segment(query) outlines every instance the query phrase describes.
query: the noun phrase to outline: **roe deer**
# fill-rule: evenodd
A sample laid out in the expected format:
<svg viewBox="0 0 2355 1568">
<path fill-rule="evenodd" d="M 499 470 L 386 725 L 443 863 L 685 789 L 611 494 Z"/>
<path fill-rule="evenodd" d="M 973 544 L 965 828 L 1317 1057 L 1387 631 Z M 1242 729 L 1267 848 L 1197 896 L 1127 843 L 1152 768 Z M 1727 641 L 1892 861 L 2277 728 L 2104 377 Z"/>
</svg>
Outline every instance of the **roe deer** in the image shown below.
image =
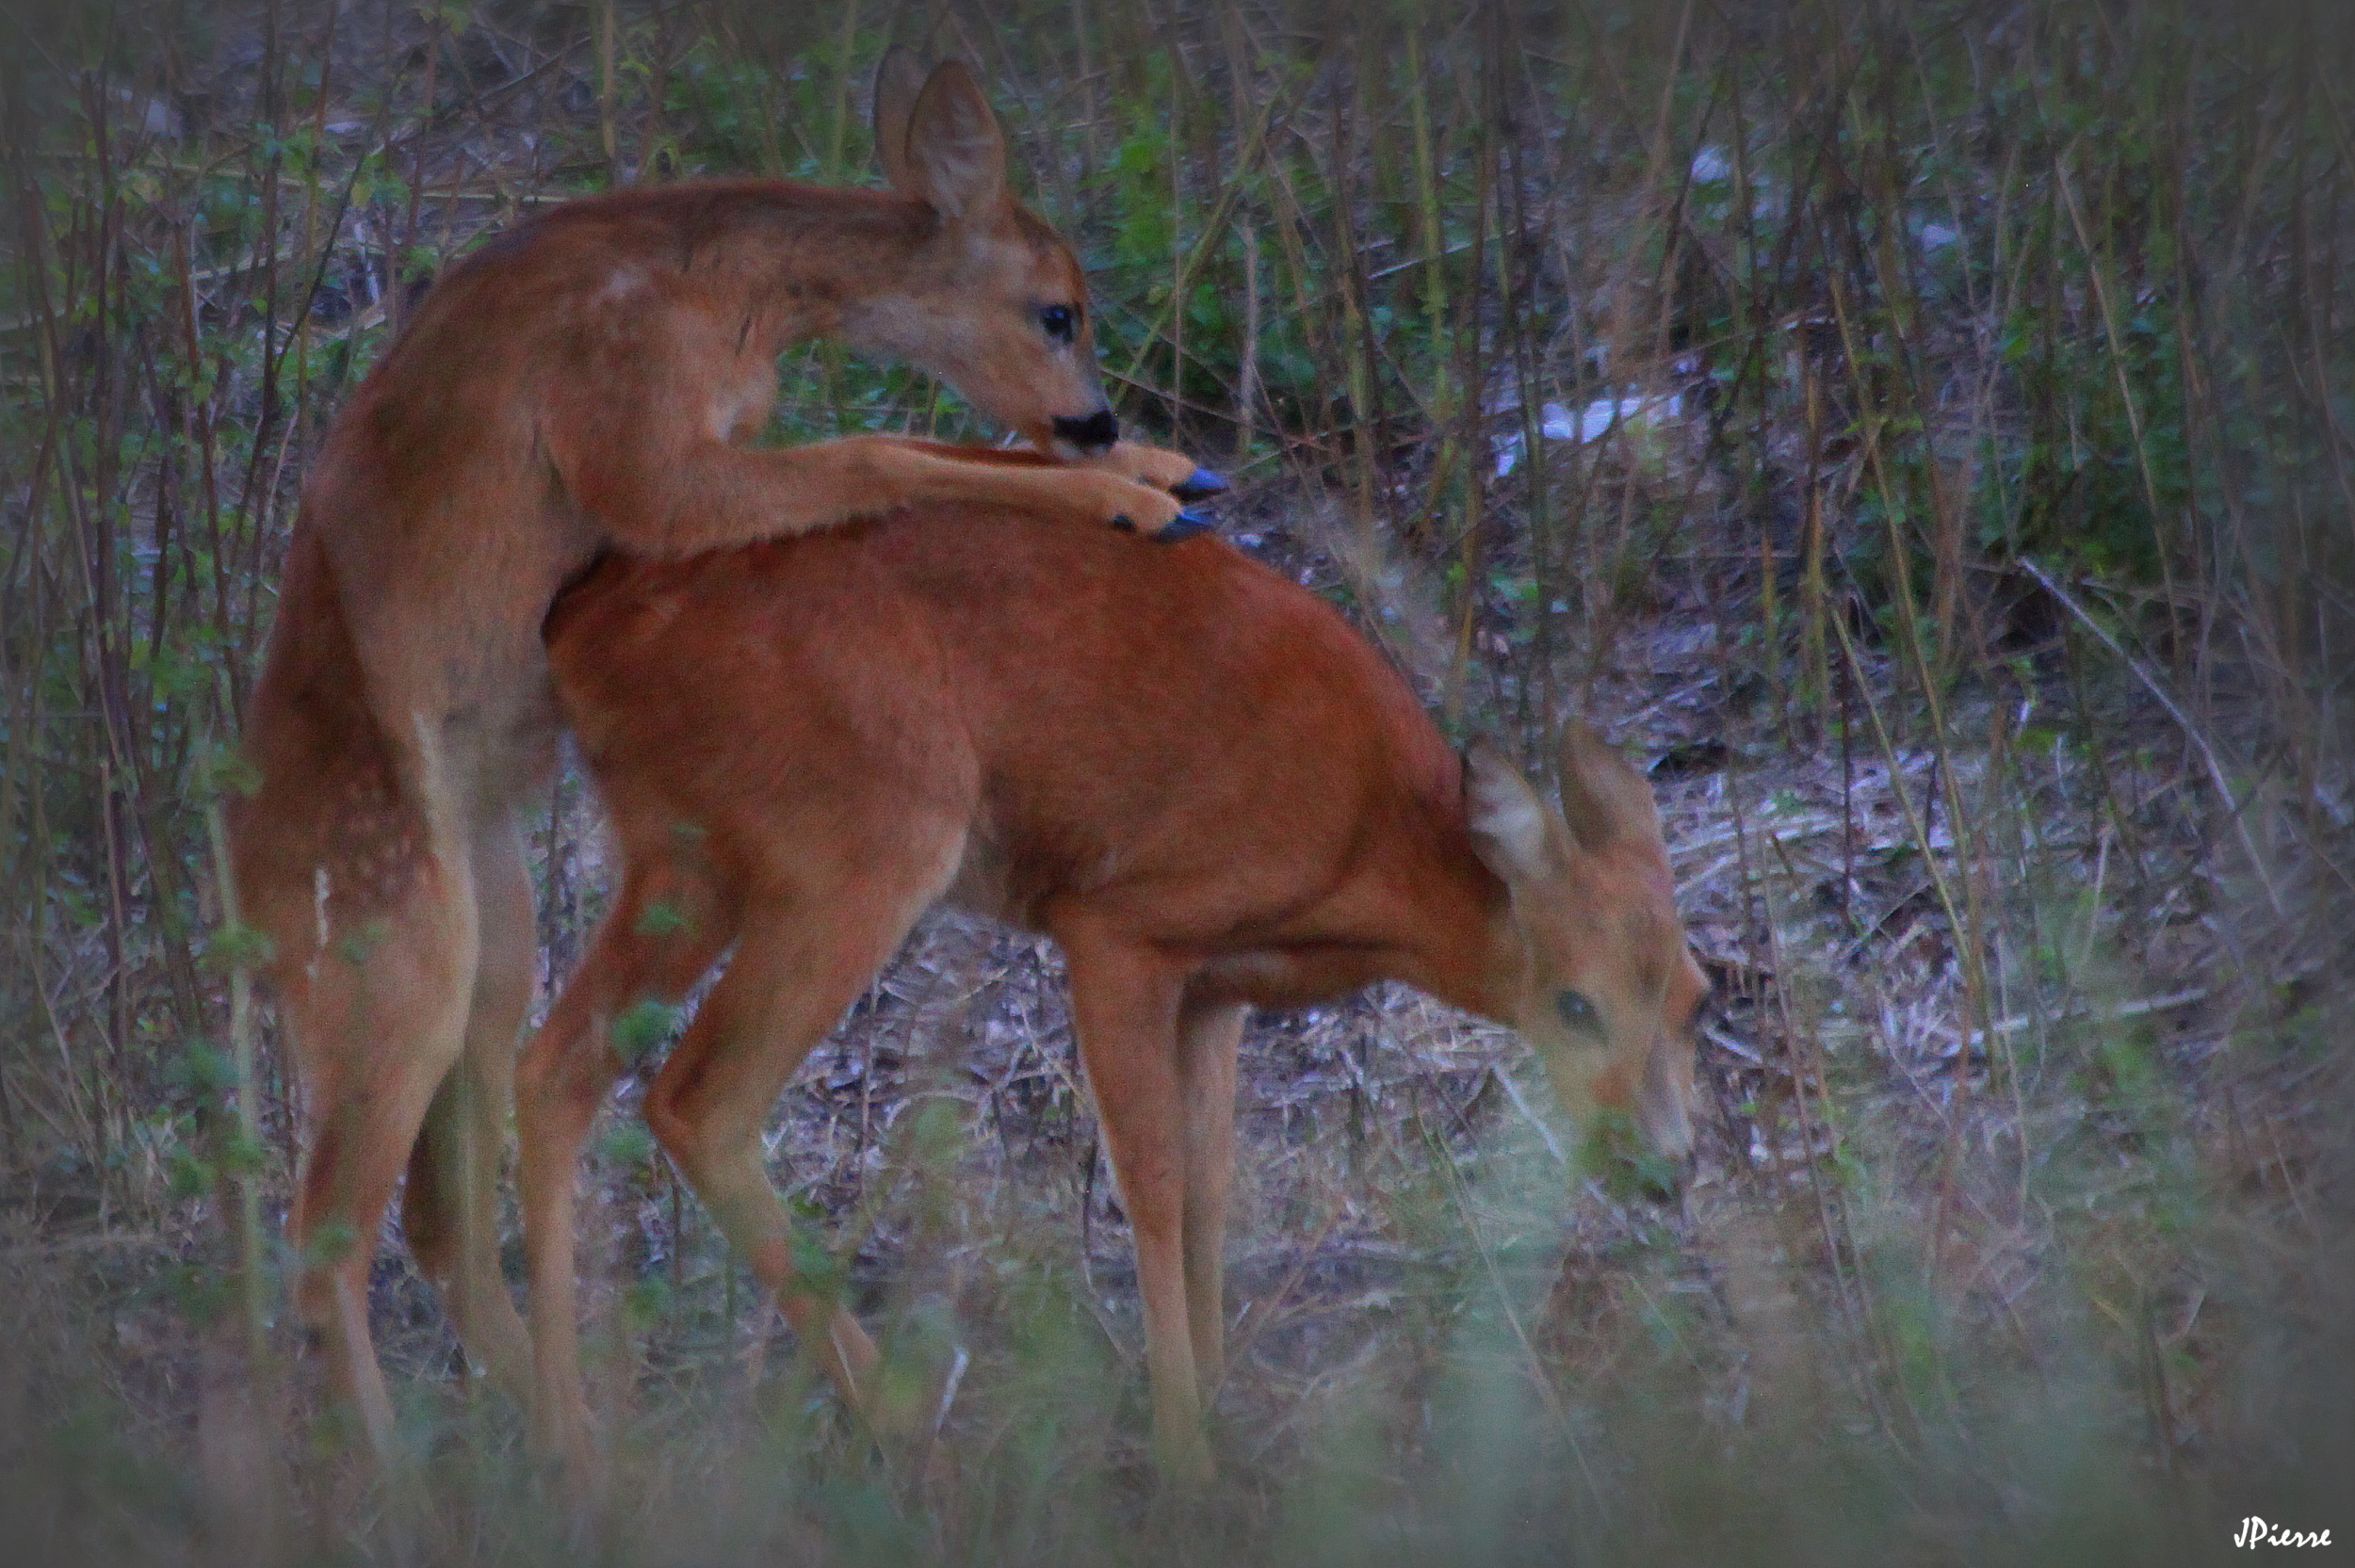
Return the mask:
<svg viewBox="0 0 2355 1568">
<path fill-rule="evenodd" d="M 644 1094 L 651 1129 L 855 1409 L 867 1409 L 875 1349 L 852 1316 L 794 1272 L 788 1214 L 764 1174 L 761 1128 L 784 1085 L 931 904 L 942 898 L 1052 935 L 1067 959 L 1074 1026 L 1137 1247 L 1157 1451 L 1178 1477 L 1207 1473 L 1201 1401 L 1222 1371 L 1221 1233 L 1231 1166 L 1237 1044 L 1247 1005 L 1297 1006 L 1389 977 L 1519 1030 L 1538 1049 L 1569 1114 L 1620 1107 L 1664 1154 L 1688 1149 L 1692 1017 L 1706 983 L 1684 941 L 1657 816 L 1645 780 L 1583 726 L 1561 737 L 1558 812 L 1487 742 L 1454 752 L 1399 675 L 1323 601 L 1212 538 L 1138 555 L 1017 513 L 940 504 L 820 534 L 677 561 L 609 558 L 558 600 L 547 627 L 558 692 L 613 822 L 623 876 L 613 907 L 519 1064 L 518 1131 L 541 1440 L 590 1475 L 573 1312 L 577 1151 L 622 1066 L 609 1021 L 642 998 L 677 999 L 733 944 L 735 955 Z"/>
<path fill-rule="evenodd" d="M 269 967 L 306 1109 L 306 1147 L 290 1227 L 300 1261 L 299 1306 L 321 1342 L 333 1382 L 380 1454 L 390 1440 L 390 1406 L 367 1331 L 365 1287 L 381 1217 L 406 1167 L 406 1239 L 441 1292 L 470 1359 L 524 1397 L 531 1375 L 526 1334 L 497 1270 L 496 1177 L 516 1044 L 534 988 L 534 916 L 515 812 L 551 775 L 555 732 L 540 625 L 560 586 L 612 545 L 658 557 L 804 530 L 921 497 L 992 497 L 1060 519 L 1171 534 L 1194 525 L 1168 492 L 1218 488 L 1183 459 L 1122 445 L 1097 379 L 1081 273 L 1072 251 L 1007 190 L 1001 133 L 970 73 L 952 62 L 925 75 L 896 53 L 879 73 L 875 126 L 889 193 L 751 181 L 625 191 L 555 207 L 479 250 L 446 273 L 329 430 L 301 496 L 276 622 L 244 727 L 257 787 L 228 804 L 235 909 L 271 943 Z M 784 450 L 735 445 L 765 421 L 783 348 L 821 334 L 914 360 L 1056 456 L 1110 464 L 1115 473 L 887 437 L 855 437 Z"/>
</svg>

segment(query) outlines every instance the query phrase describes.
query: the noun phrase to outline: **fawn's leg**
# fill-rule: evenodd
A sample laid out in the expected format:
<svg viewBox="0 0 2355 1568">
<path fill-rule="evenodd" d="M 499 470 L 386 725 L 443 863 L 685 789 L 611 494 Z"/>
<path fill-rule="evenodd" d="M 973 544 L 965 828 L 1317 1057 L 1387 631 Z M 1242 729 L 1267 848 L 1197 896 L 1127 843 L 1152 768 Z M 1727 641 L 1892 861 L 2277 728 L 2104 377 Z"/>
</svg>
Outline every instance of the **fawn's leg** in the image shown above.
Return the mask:
<svg viewBox="0 0 2355 1568">
<path fill-rule="evenodd" d="M 505 1126 L 512 1105 L 515 1053 L 535 988 L 537 944 L 532 893 L 515 822 L 505 819 L 482 825 L 472 858 L 479 934 L 476 972 L 462 1053 L 432 1099 L 410 1160 L 403 1193 L 404 1232 L 422 1270 L 437 1286 L 472 1369 L 487 1370 L 495 1383 L 527 1407 L 531 1396 L 531 1347 L 501 1270 L 497 1218 Z"/>
<path fill-rule="evenodd" d="M 1000 504 L 1079 523 L 1118 527 L 1159 539 L 1200 531 L 1169 491 L 1092 466 L 976 461 L 887 435 L 848 436 L 785 448 L 747 448 L 703 434 L 680 436 L 662 458 L 642 455 L 650 443 L 635 439 L 625 452 L 577 454 L 579 500 L 619 545 L 642 554 L 676 556 L 805 532 L 907 505 L 966 500 Z"/>
<path fill-rule="evenodd" d="M 1011 466 L 1039 467 L 1063 466 L 1102 470 L 1168 493 L 1181 502 L 1192 503 L 1229 489 L 1226 479 L 1180 452 L 1123 440 L 1099 456 L 1070 463 L 1028 447 L 993 447 L 939 442 L 917 437 L 888 437 L 903 447 L 954 461 Z M 1157 538 L 1171 537 L 1166 527 Z"/>
<path fill-rule="evenodd" d="M 367 1283 L 382 1216 L 436 1094 L 463 1048 L 477 975 L 478 929 L 472 874 L 463 862 L 437 852 L 424 857 L 397 897 L 362 916 L 340 909 L 333 866 L 319 868 L 316 936 L 284 918 L 266 926 L 283 956 L 277 966 L 278 991 L 306 1107 L 307 1135 L 289 1230 L 299 1262 L 297 1302 L 303 1319 L 317 1335 L 333 1386 L 361 1418 L 367 1442 L 381 1460 L 392 1455 L 392 1409 L 367 1328 Z"/>
</svg>

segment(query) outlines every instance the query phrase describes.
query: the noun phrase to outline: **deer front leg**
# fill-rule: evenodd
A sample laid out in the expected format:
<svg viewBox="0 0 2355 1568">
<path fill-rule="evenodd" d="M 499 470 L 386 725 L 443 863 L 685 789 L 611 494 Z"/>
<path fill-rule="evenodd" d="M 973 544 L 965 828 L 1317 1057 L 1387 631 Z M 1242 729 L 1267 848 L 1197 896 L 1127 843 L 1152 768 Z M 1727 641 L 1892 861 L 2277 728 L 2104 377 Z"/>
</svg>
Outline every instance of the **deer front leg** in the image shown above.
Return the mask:
<svg viewBox="0 0 2355 1568">
<path fill-rule="evenodd" d="M 1030 467 L 1062 466 L 1097 469 L 1132 479 L 1137 483 L 1167 492 L 1181 502 L 1192 503 L 1224 492 L 1229 487 L 1224 477 L 1179 452 L 1128 441 L 1119 442 L 1101 456 L 1068 463 L 1031 448 L 991 447 L 943 443 L 912 437 L 891 437 L 908 448 L 954 461 Z M 1165 541 L 1172 537 L 1167 529 L 1156 539 Z M 1188 511 L 1179 517 L 1191 519 L 1195 515 Z"/>
<path fill-rule="evenodd" d="M 1214 1469 L 1205 1435 L 1186 1253 L 1190 1086 L 1180 1059 L 1178 1033 L 1181 978 L 1152 952 L 1058 930 L 1069 965 L 1075 1030 L 1096 1099 L 1116 1182 L 1130 1220 L 1143 1305 L 1156 1458 L 1164 1475 L 1183 1486 L 1207 1484 Z"/>
<path fill-rule="evenodd" d="M 1213 1393 L 1224 1375 L 1223 1238 L 1234 1164 L 1235 1104 L 1239 1044 L 1248 1008 L 1240 1003 L 1188 1000 L 1180 1010 L 1177 1043 L 1184 1112 L 1185 1157 L 1183 1251 L 1189 1329 L 1194 1355 L 1196 1377 L 1206 1397 Z"/>
<path fill-rule="evenodd" d="M 1178 499 L 1168 492 L 1095 468 L 1076 465 L 983 462 L 946 456 L 889 436 L 855 436 L 788 448 L 744 448 L 708 438 L 662 459 L 640 451 L 581 456 L 574 477 L 575 499 L 615 543 L 642 554 L 679 556 L 825 527 L 906 505 L 943 501 L 979 501 L 1004 505 L 1092 525 L 1108 525 L 1157 539 L 1173 539 L 1207 526 L 1207 520 L 1185 515 Z"/>
<path fill-rule="evenodd" d="M 1167 492 L 1180 501 L 1190 505 L 1228 490 L 1226 478 L 1180 452 L 1123 440 L 1100 458 L 1092 460 L 1085 464 L 1133 478 L 1138 483 Z M 1180 517 L 1194 516 L 1191 509 Z"/>
</svg>

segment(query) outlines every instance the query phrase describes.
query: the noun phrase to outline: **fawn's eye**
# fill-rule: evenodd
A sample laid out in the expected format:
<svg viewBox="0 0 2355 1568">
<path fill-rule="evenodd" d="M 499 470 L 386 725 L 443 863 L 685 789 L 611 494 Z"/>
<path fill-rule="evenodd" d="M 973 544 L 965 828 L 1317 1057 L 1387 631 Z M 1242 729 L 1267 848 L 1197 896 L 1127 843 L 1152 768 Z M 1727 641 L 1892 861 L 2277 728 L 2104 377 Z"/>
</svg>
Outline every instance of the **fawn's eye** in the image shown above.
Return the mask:
<svg viewBox="0 0 2355 1568">
<path fill-rule="evenodd" d="M 1555 1003 L 1557 1010 L 1566 1024 L 1573 1030 L 1586 1035 L 1600 1036 L 1603 1031 L 1600 1016 L 1591 1001 L 1582 994 L 1573 990 L 1564 990 L 1556 994 Z"/>
<path fill-rule="evenodd" d="M 1040 325 L 1049 338 L 1064 345 L 1075 342 L 1078 325 L 1078 314 L 1071 306 L 1057 304 L 1040 308 L 1038 315 Z"/>
</svg>

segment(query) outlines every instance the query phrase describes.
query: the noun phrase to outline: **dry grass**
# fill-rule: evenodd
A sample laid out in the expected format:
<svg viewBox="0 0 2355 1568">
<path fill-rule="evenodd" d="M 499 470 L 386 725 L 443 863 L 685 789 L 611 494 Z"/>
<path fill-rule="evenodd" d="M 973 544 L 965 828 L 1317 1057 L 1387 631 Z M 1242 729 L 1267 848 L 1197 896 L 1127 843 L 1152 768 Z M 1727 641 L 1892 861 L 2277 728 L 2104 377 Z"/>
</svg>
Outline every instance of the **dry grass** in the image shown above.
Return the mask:
<svg viewBox="0 0 2355 1568">
<path fill-rule="evenodd" d="M 467 1399 L 430 1294 L 387 1252 L 374 1303 L 412 1449 L 403 1484 L 380 1486 L 337 1458 L 274 1317 L 253 1376 L 234 1306 L 275 1311 L 281 1260 L 234 1267 L 238 1195 L 275 1220 L 287 1187 L 288 1111 L 274 1063 L 240 1073 L 204 824 L 307 452 L 435 264 L 535 203 L 609 183 L 709 170 L 864 178 L 863 75 L 888 37 L 966 54 L 994 81 L 1042 203 L 1089 252 L 1124 413 L 1236 471 L 1229 536 L 1348 606 L 1454 724 L 1531 739 L 1571 710 L 1600 718 L 1652 769 L 1695 940 L 1718 983 L 1699 1172 L 1673 1208 L 1564 1154 L 1513 1043 L 1398 990 L 1256 1026 L 1248 1045 L 1219 1487 L 1182 1505 L 1149 1485 L 1131 1262 L 1076 1068 L 1051 950 L 959 921 L 927 925 L 779 1107 L 774 1166 L 915 1377 L 969 1354 L 932 1473 L 866 1451 L 625 1110 L 598 1146 L 594 1358 L 616 1477 L 593 1554 L 618 1561 L 2183 1560 L 2223 1555 L 2243 1515 L 2348 1534 L 2349 1410 L 2349 909 L 2355 852 L 2344 654 L 2355 595 L 2349 24 L 2332 5 L 1669 8 L 1184 6 L 284 6 L 16 8 L 0 15 L 0 1509 L 21 1560 L 571 1560 L 580 1554 L 497 1401 Z M 815 351 L 792 369 L 777 438 L 960 419 L 916 380 Z M 551 974 L 567 966 L 602 893 L 593 809 L 568 781 L 537 832 Z"/>
</svg>

